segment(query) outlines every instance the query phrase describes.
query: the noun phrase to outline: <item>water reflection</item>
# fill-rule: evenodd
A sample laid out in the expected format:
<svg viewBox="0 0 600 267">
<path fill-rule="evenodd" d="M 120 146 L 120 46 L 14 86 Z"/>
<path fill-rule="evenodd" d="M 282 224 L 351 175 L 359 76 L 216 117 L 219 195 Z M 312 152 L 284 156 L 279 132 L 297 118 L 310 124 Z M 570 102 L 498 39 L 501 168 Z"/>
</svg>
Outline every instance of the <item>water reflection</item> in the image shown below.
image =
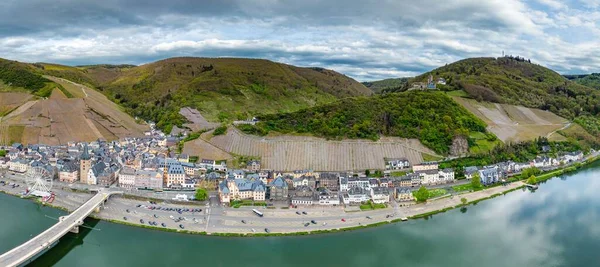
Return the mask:
<svg viewBox="0 0 600 267">
<path fill-rule="evenodd" d="M 84 239 L 90 232 L 95 231 L 99 231 L 99 229 L 94 228 L 98 223 L 100 221 L 93 219 L 86 219 L 84 225 L 79 227 L 79 233 L 75 234 L 73 233 L 68 233 L 60 239 L 59 243 L 52 248 L 27 266 L 53 266 L 56 264 L 73 249 L 84 244 Z"/>
<path fill-rule="evenodd" d="M 568 175 L 547 182 L 534 192 L 524 189 L 489 200 L 425 218 L 386 226 L 345 233 L 302 237 L 246 238 L 223 238 L 166 233 L 102 222 L 93 223 L 100 231 L 83 230 L 80 235 L 63 240 L 54 248 L 33 264 L 40 266 L 166 266 L 185 266 L 196 265 L 200 262 L 208 266 L 234 266 L 243 262 L 243 266 L 461 266 L 597 266 L 600 259 L 596 251 L 600 246 L 600 218 L 599 201 L 600 179 L 594 178 L 600 175 L 600 167 Z"/>
</svg>

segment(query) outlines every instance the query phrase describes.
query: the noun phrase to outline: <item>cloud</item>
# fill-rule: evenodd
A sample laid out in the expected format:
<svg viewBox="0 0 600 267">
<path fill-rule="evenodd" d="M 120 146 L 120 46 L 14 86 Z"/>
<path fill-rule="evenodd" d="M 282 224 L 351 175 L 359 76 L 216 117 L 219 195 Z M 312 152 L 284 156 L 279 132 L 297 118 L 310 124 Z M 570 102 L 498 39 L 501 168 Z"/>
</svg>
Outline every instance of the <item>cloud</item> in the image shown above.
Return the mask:
<svg viewBox="0 0 600 267">
<path fill-rule="evenodd" d="M 302 1 L 280 0 L 207 0 L 203 1 L 181 0 L 170 1 L 148 0 L 109 0 L 103 1 L 81 0 L 44 1 L 38 0 L 8 0 L 0 2 L 0 57 L 32 62 L 47 61 L 68 64 L 124 63 L 141 64 L 173 56 L 242 57 L 258 57 L 301 66 L 318 66 L 335 69 L 359 80 L 368 80 L 402 76 L 411 76 L 466 57 L 487 56 L 499 56 L 503 50 L 510 54 L 523 56 L 564 73 L 600 71 L 599 57 L 593 48 L 600 46 L 599 13 L 595 0 L 572 0 L 568 3 L 554 0 L 496 0 L 484 1 L 462 0 L 422 0 L 417 2 L 410 0 L 383 1 L 371 0 L 310 0 Z"/>
</svg>

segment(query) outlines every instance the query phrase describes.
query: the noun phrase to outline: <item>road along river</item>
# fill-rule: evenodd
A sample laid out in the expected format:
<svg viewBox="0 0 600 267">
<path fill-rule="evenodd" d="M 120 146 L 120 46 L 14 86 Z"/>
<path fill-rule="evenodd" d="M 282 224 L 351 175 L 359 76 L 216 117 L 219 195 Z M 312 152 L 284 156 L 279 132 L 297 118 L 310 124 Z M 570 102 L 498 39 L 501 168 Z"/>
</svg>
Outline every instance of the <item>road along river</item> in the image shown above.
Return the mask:
<svg viewBox="0 0 600 267">
<path fill-rule="evenodd" d="M 80 235 L 68 234 L 52 249 L 30 265 L 35 266 L 188 266 L 202 264 L 213 266 L 230 266 L 242 263 L 246 266 L 478 266 L 595 266 L 599 259 L 596 251 L 600 248 L 600 230 L 597 223 L 600 218 L 600 178 L 600 163 L 595 163 L 579 171 L 550 180 L 534 192 L 523 189 L 469 206 L 465 209 L 456 209 L 424 219 L 341 233 L 306 236 L 241 238 L 200 236 L 156 231 L 90 219 L 85 222 L 90 228 L 81 228 Z M 0 253 L 7 251 L 48 228 L 65 212 L 14 197 L 0 194 Z"/>
</svg>

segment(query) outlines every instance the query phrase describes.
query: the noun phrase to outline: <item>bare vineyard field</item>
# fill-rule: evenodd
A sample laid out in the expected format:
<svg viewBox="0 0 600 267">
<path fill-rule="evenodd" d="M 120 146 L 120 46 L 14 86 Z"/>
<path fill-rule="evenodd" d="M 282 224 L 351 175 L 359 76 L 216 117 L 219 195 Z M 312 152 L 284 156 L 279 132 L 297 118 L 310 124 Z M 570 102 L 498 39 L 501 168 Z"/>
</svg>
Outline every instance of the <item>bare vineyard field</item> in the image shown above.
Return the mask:
<svg viewBox="0 0 600 267">
<path fill-rule="evenodd" d="M 198 110 L 189 107 L 181 108 L 179 113 L 187 119 L 191 123 L 184 124 L 184 126 L 190 128 L 193 132 L 204 130 L 212 129 L 218 127 L 219 123 L 208 122 L 200 113 Z"/>
<path fill-rule="evenodd" d="M 30 101 L 22 105 L 3 118 L 2 123 L 11 126 L 21 126 L 25 128 L 22 134 L 21 141 L 26 144 L 39 143 L 51 145 L 65 144 L 70 141 L 91 141 L 99 139 L 114 140 L 121 137 L 134 136 L 142 136 L 147 126 L 138 124 L 128 115 L 121 111 L 118 106 L 96 91 L 58 78 L 48 77 L 60 83 L 75 96 L 80 96 L 84 98 L 68 98 L 59 90 L 55 89 L 48 99 Z"/>
<path fill-rule="evenodd" d="M 474 100 L 458 97 L 453 97 L 453 99 L 488 124 L 488 130 L 496 135 L 503 142 L 532 140 L 540 136 L 552 136 L 554 140 L 563 140 L 565 138 L 554 132 L 567 126 L 569 122 L 565 119 L 547 111 L 519 106 L 505 104 L 485 103 L 481 103 Z"/>
<path fill-rule="evenodd" d="M 11 111 L 21 105 L 27 101 L 31 98 L 32 98 L 32 95 L 25 93 L 2 92 L 1 92 L 0 95 L 0 116 L 1 116 Z"/>
<path fill-rule="evenodd" d="M 329 141 L 321 138 L 296 136 L 258 137 L 244 134 L 231 126 L 226 135 L 212 137 L 209 142 L 225 151 L 241 155 L 259 156 L 265 168 L 283 171 L 306 169 L 312 169 L 318 171 L 343 171 L 373 169 L 384 169 L 384 158 L 394 158 L 405 157 L 409 159 L 411 163 L 419 163 L 423 161 L 421 153 L 435 154 L 434 152 L 420 144 L 419 140 L 410 140 L 399 138 L 383 138 L 377 142 L 362 140 Z M 210 138 L 211 133 L 205 133 L 202 138 Z"/>
<path fill-rule="evenodd" d="M 229 160 L 233 158 L 230 154 L 215 146 L 199 138 L 198 139 L 185 143 L 184 147 L 182 152 L 188 155 L 193 156 L 197 156 L 200 158 L 212 159 L 217 160 Z"/>
</svg>

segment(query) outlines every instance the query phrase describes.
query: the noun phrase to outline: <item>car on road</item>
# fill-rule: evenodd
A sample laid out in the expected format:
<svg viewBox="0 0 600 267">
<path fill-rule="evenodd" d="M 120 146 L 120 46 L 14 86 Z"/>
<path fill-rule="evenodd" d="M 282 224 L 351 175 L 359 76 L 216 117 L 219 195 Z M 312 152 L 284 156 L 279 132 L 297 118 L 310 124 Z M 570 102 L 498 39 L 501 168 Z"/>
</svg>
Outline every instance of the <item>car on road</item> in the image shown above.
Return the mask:
<svg viewBox="0 0 600 267">
<path fill-rule="evenodd" d="M 367 219 L 372 219 L 372 217 L 370 216 L 366 216 Z"/>
<path fill-rule="evenodd" d="M 390 218 L 391 216 L 390 215 L 386 215 L 386 218 Z"/>
<path fill-rule="evenodd" d="M 142 219 L 140 219 L 140 223 L 144 224 L 144 220 Z"/>
<path fill-rule="evenodd" d="M 127 220 L 127 217 L 123 217 L 123 220 Z"/>
<path fill-rule="evenodd" d="M 161 223 L 162 228 L 163 227 L 166 227 L 166 224 L 165 223 Z"/>
<path fill-rule="evenodd" d="M 253 227 L 251 230 L 252 232 L 256 232 L 256 231 Z"/>
<path fill-rule="evenodd" d="M 178 226 L 182 229 L 184 229 L 184 226 L 181 224 Z"/>
<path fill-rule="evenodd" d="M 302 214 L 298 211 L 296 211 L 297 216 L 298 215 L 300 215 Z"/>
<path fill-rule="evenodd" d="M 326 226 L 328 224 L 325 222 L 324 221 L 323 226 Z"/>
<path fill-rule="evenodd" d="M 127 211 L 125 212 L 130 213 L 130 210 L 128 209 L 125 210 Z"/>
<path fill-rule="evenodd" d="M 246 224 L 246 221 L 245 220 L 241 220 L 242 223 Z"/>
<path fill-rule="evenodd" d="M 302 214 L 307 215 L 307 212 L 306 211 L 302 211 Z"/>
<path fill-rule="evenodd" d="M 346 221 L 343 217 L 341 220 L 342 222 L 346 222 Z"/>
<path fill-rule="evenodd" d="M 305 223 L 304 226 L 307 227 L 311 224 L 309 223 Z"/>
<path fill-rule="evenodd" d="M 270 233 L 270 230 L 267 228 L 265 228 L 265 231 L 266 233 Z"/>
<path fill-rule="evenodd" d="M 311 223 L 316 224 L 318 223 L 314 220 L 311 220 Z"/>
<path fill-rule="evenodd" d="M 158 218 L 158 217 L 155 213 L 153 216 L 154 218 Z"/>
</svg>

